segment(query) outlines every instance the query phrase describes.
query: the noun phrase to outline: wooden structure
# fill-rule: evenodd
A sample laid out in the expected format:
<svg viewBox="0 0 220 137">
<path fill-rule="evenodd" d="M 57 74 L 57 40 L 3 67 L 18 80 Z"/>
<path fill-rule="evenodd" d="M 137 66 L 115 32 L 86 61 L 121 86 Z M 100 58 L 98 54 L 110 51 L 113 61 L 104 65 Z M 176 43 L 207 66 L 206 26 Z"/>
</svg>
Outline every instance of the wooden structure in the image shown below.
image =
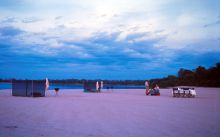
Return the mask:
<svg viewBox="0 0 220 137">
<path fill-rule="evenodd" d="M 43 97 L 45 96 L 46 84 L 46 80 L 13 80 L 12 83 L 12 95 L 14 96 L 18 96 L 35 97 Z"/>
</svg>

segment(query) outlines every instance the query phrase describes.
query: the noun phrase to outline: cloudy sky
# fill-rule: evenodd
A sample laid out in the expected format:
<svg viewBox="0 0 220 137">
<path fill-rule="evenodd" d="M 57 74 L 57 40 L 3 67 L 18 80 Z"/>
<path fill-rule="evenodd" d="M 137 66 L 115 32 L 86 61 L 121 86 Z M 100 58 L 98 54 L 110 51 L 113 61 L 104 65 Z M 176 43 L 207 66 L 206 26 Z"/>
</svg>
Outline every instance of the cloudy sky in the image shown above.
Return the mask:
<svg viewBox="0 0 220 137">
<path fill-rule="evenodd" d="M 192 69 L 200 65 L 207 67 L 214 66 L 216 62 L 220 61 L 220 0 L 78 0 L 67 0 L 63 1 L 59 0 L 1 0 L 0 9 L 0 78 L 20 78 L 39 79 L 47 77 L 55 79 L 75 78 L 98 79 L 141 79 L 160 78 L 169 75 L 176 75 L 178 70 L 182 68 Z"/>
</svg>

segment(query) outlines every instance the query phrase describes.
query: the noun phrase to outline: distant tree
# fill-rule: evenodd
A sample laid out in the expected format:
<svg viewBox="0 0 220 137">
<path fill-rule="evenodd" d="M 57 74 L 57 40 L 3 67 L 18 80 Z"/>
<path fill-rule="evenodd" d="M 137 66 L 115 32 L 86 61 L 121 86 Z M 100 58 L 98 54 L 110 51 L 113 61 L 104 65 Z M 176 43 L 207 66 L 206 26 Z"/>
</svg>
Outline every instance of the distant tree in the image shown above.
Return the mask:
<svg viewBox="0 0 220 137">
<path fill-rule="evenodd" d="M 194 72 L 193 71 L 181 68 L 178 72 L 178 77 L 183 79 L 187 78 L 188 80 L 190 78 L 191 80 L 194 76 Z"/>
<path fill-rule="evenodd" d="M 207 76 L 208 72 L 205 68 L 205 67 L 200 66 L 196 68 L 195 73 L 196 79 L 205 79 Z"/>
</svg>

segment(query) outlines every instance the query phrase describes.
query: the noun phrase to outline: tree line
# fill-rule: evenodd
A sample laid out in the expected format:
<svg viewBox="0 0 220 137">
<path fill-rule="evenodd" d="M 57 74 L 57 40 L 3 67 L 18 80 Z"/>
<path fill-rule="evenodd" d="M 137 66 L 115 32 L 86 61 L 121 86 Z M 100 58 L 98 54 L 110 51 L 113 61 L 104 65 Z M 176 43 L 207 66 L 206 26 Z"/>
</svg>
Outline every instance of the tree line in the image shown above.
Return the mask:
<svg viewBox="0 0 220 137">
<path fill-rule="evenodd" d="M 155 83 L 164 88 L 166 87 L 183 86 L 194 86 L 213 87 L 220 87 L 220 63 L 216 63 L 216 65 L 207 69 L 206 68 L 202 66 L 198 66 L 196 69 L 192 70 L 190 70 L 182 68 L 178 71 L 177 75 L 170 75 L 166 77 L 157 79 L 153 79 L 149 80 L 150 84 Z M 98 79 L 94 80 L 80 79 L 72 79 L 54 80 L 50 79 L 50 83 L 55 84 L 80 84 L 80 85 L 86 82 L 91 82 L 102 81 L 106 84 L 113 85 L 144 85 L 145 81 L 146 80 L 104 80 Z M 4 79 L 0 79 L 0 82 L 10 82 L 14 79 L 10 79 L 4 80 Z"/>
<path fill-rule="evenodd" d="M 155 82 L 161 87 L 165 87 L 184 86 L 193 86 L 212 87 L 220 87 L 220 63 L 216 63 L 216 66 L 208 68 L 208 69 L 202 66 L 198 66 L 196 69 L 192 70 L 190 70 L 182 68 L 178 71 L 177 76 L 171 75 L 161 79 L 153 79 L 149 81 L 154 82 Z"/>
</svg>

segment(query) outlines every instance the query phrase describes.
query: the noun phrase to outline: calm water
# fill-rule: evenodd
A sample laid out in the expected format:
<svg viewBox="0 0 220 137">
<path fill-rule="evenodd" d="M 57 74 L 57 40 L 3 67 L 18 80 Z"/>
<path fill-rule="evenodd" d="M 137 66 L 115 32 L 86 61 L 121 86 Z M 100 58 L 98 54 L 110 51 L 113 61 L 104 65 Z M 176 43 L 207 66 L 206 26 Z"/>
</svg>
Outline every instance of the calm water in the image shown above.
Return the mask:
<svg viewBox="0 0 220 137">
<path fill-rule="evenodd" d="M 0 89 L 11 89 L 12 88 L 12 84 L 10 83 L 0 83 Z"/>
<path fill-rule="evenodd" d="M 49 90 L 50 89 L 58 88 L 63 89 L 83 89 L 83 85 L 79 85 L 67 84 L 69 85 L 65 84 L 66 85 L 60 84 L 50 84 Z M 143 87 L 141 84 L 140 86 L 134 85 L 127 85 L 129 86 L 123 85 L 112 85 L 114 86 L 110 85 L 104 85 L 104 89 L 110 88 L 117 89 L 143 89 L 145 88 L 143 84 Z M 12 88 L 12 84 L 10 83 L 0 83 L 0 89 L 10 89 Z"/>
<path fill-rule="evenodd" d="M 83 86 L 81 85 L 69 85 L 55 84 L 50 84 L 49 90 L 50 89 L 58 88 L 63 89 L 83 89 Z M 12 84 L 10 83 L 0 83 L 0 89 L 12 89 Z"/>
</svg>

